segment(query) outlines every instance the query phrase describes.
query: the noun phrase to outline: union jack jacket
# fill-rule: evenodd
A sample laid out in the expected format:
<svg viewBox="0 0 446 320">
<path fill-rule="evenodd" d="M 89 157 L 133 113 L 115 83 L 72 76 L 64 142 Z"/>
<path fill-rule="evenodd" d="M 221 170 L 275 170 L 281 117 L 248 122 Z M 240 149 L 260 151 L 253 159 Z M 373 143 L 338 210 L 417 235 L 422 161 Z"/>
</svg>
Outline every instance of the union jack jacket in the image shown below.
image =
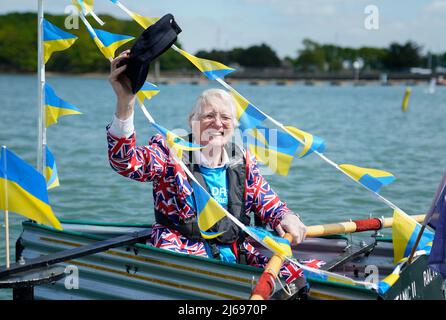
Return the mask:
<svg viewBox="0 0 446 320">
<path fill-rule="evenodd" d="M 128 137 L 118 137 L 113 135 L 108 131 L 111 125 L 107 126 L 108 155 L 111 168 L 121 175 L 137 181 L 153 183 L 154 208 L 176 223 L 190 218 L 195 215 L 194 209 L 187 203 L 186 199 L 193 191 L 186 174 L 170 155 L 170 151 L 162 135 L 158 134 L 152 137 L 146 146 L 136 146 L 136 136 L 135 132 Z M 246 151 L 245 158 L 246 158 L 245 205 L 247 215 L 254 211 L 263 223 L 274 229 L 280 222 L 283 216 L 291 210 L 280 199 L 260 173 L 255 158 Z M 152 236 L 150 243 L 155 246 L 177 252 L 208 257 L 203 242 L 190 240 L 183 236 L 177 231 L 162 225 L 155 223 L 152 230 Z M 263 267 L 269 259 L 263 255 L 252 245 L 245 240 L 244 246 L 248 253 L 247 261 L 251 265 Z M 285 264 L 282 268 L 281 273 L 288 282 L 301 275 L 302 271 Z"/>
</svg>

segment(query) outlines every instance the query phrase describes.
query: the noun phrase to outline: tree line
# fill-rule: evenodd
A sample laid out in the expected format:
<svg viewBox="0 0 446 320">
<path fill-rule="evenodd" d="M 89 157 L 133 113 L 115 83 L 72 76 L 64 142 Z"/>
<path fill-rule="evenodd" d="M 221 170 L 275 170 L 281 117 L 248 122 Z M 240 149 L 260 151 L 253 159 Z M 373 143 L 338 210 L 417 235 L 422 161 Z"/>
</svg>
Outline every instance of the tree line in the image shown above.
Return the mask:
<svg viewBox="0 0 446 320">
<path fill-rule="evenodd" d="M 274 49 L 264 43 L 243 48 L 238 47 L 228 50 L 203 50 L 193 53 L 198 57 L 217 61 L 230 66 L 239 66 L 249 68 L 291 68 L 299 72 L 339 72 L 346 69 L 351 69 L 355 61 L 360 61 L 362 70 L 375 71 L 407 71 L 412 67 L 446 67 L 446 52 L 441 54 L 422 53 L 422 46 L 412 41 L 404 43 L 392 43 L 386 48 L 364 47 L 356 48 L 346 47 L 330 44 L 322 44 L 310 39 L 304 39 L 302 43 L 302 49 L 296 51 L 296 56 L 280 59 Z M 35 72 L 37 65 L 37 15 L 33 13 L 11 13 L 4 15 L 0 15 L 0 72 Z M 79 37 L 73 46 L 66 51 L 54 54 L 46 66 L 48 70 L 58 72 L 84 73 L 89 72 L 108 72 L 109 64 L 98 50 L 83 24 L 79 21 L 79 29 L 65 30 Z M 108 15 L 100 15 L 106 23 L 105 29 L 109 32 L 128 35 L 136 37 L 141 33 L 141 27 L 132 21 L 117 19 Z M 172 70 L 185 71 L 195 69 L 186 59 L 169 49 L 160 59 L 161 70 Z M 46 18 L 52 23 L 63 29 L 66 16 L 46 14 Z M 131 47 L 132 42 L 123 46 L 121 50 Z M 181 48 L 181 42 L 176 44 Z"/>
<path fill-rule="evenodd" d="M 35 72 L 37 67 L 37 13 L 10 13 L 5 15 L 0 15 L 0 72 Z M 61 29 L 79 37 L 68 50 L 54 53 L 46 65 L 46 70 L 57 72 L 83 73 L 92 72 L 107 72 L 110 67 L 109 63 L 102 55 L 85 27 L 80 20 L 78 29 L 66 30 L 64 26 L 66 16 L 45 14 L 47 20 Z M 108 15 L 101 15 L 101 19 L 107 22 L 104 28 L 98 25 L 92 20 L 90 21 L 93 27 L 105 30 L 109 32 L 137 37 L 141 34 L 142 30 L 139 25 L 129 20 L 120 20 Z M 192 68 L 191 64 L 170 49 L 159 58 L 162 69 L 175 69 Z M 133 42 L 129 42 L 117 50 L 124 50 L 130 48 Z M 181 47 L 180 42 L 176 45 Z"/>
</svg>

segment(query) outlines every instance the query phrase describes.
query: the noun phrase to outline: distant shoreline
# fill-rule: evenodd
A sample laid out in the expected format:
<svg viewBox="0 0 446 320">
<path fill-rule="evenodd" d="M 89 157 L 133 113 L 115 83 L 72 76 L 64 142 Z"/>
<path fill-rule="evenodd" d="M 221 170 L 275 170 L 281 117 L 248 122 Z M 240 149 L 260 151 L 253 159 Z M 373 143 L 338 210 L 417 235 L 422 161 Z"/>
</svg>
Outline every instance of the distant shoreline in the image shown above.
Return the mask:
<svg viewBox="0 0 446 320">
<path fill-rule="evenodd" d="M 229 83 L 247 83 L 251 85 L 259 85 L 274 84 L 284 86 L 296 84 L 311 86 L 316 86 L 321 84 L 335 86 L 353 85 L 357 86 L 370 85 L 410 85 L 414 86 L 419 85 L 426 85 L 434 75 L 422 75 L 400 74 L 396 76 L 389 76 L 386 82 L 382 81 L 376 76 L 367 75 L 356 80 L 346 75 L 313 74 L 297 75 L 295 77 L 285 76 L 277 76 L 277 74 L 273 74 L 269 77 L 264 73 L 256 77 L 252 74 L 249 76 L 243 73 L 239 75 L 235 74 L 224 78 Z M 162 72 L 158 80 L 151 74 L 149 74 L 147 81 L 160 84 L 188 83 L 194 85 L 203 85 L 212 82 L 198 73 L 188 72 L 189 73 L 175 72 Z M 45 76 L 54 77 L 72 77 L 93 78 L 106 79 L 109 74 L 100 72 L 84 73 L 64 73 L 47 71 Z M 35 76 L 37 73 L 30 73 L 0 72 L 0 75 L 8 75 L 15 76 L 26 75 Z M 441 79 L 436 81 L 438 85 L 446 85 Z"/>
</svg>

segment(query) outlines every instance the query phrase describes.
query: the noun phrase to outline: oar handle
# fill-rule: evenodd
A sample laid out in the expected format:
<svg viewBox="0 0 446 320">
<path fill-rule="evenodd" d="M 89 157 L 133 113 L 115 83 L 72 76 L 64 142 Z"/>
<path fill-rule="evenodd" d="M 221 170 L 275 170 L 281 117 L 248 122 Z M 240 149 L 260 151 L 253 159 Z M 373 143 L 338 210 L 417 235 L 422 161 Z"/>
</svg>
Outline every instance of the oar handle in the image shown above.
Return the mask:
<svg viewBox="0 0 446 320">
<path fill-rule="evenodd" d="M 265 265 L 264 271 L 260 277 L 255 287 L 252 292 L 250 299 L 253 300 L 268 300 L 273 292 L 274 288 L 274 282 L 285 260 L 281 255 L 274 254 L 270 259 L 266 266 Z M 283 238 L 288 240 L 291 243 L 293 239 L 290 234 L 286 233 Z"/>
<path fill-rule="evenodd" d="M 330 224 L 307 226 L 307 230 L 306 237 L 317 237 L 329 235 L 377 230 L 390 227 L 393 225 L 393 217 L 388 218 L 375 218 Z M 280 255 L 274 254 L 270 259 L 252 292 L 250 300 L 268 300 L 274 289 L 274 282 L 285 259 Z M 424 221 L 425 215 L 413 215 L 412 218 L 419 222 Z M 287 233 L 282 237 L 292 242 L 292 236 Z"/>
<path fill-rule="evenodd" d="M 379 230 L 385 228 L 392 227 L 393 223 L 393 218 L 391 217 L 389 218 L 375 218 L 360 220 L 356 220 L 345 222 L 336 223 L 310 226 L 307 226 L 307 230 L 306 237 L 318 237 L 346 233 L 351 233 L 368 231 Z M 410 217 L 412 217 L 415 221 L 420 222 L 424 221 L 425 215 L 414 215 Z"/>
</svg>

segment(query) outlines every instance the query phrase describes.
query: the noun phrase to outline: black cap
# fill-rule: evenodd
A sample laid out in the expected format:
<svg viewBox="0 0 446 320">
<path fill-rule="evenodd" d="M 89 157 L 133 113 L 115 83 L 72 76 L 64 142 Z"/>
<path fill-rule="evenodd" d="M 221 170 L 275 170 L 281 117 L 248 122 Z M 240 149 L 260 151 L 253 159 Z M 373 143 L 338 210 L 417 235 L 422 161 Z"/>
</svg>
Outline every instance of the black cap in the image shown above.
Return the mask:
<svg viewBox="0 0 446 320">
<path fill-rule="evenodd" d="M 146 80 L 148 74 L 150 63 L 162 54 L 174 44 L 177 38 L 177 36 L 182 30 L 176 23 L 172 14 L 166 14 L 154 24 L 148 27 L 139 37 L 134 44 L 130 51 L 129 58 L 124 61 L 123 64 L 127 64 L 126 75 L 130 79 L 133 93 L 137 93 L 141 88 Z"/>
</svg>

